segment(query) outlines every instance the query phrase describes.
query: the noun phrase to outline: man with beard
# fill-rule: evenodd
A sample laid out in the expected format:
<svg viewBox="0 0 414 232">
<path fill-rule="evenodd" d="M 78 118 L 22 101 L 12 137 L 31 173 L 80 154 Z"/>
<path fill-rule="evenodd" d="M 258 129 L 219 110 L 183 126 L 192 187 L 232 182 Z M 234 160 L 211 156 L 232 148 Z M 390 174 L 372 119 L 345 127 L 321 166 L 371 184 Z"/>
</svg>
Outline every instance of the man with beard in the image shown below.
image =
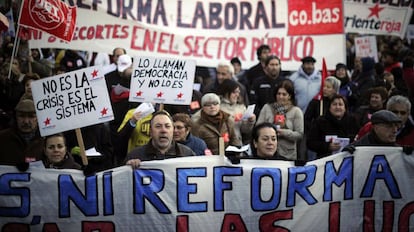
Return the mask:
<svg viewBox="0 0 414 232">
<path fill-rule="evenodd" d="M 302 64 L 298 71 L 293 73 L 289 78 L 294 84 L 295 94 L 296 94 L 297 106 L 304 112 L 306 112 L 307 107 L 310 101 L 318 94 L 321 87 L 321 74 L 315 67 L 316 59 L 310 56 L 307 56 L 301 59 Z"/>
<path fill-rule="evenodd" d="M 194 156 L 196 155 L 193 150 L 186 146 L 182 144 L 176 143 L 173 138 L 174 125 L 171 117 L 168 112 L 164 111 L 159 111 L 153 114 L 150 124 L 150 130 L 151 138 L 149 142 L 145 145 L 134 149 L 127 154 L 126 160 L 126 164 L 130 165 L 134 168 L 139 168 L 141 161 L 159 160 L 188 156 Z"/>
<path fill-rule="evenodd" d="M 277 85 L 283 81 L 286 77 L 281 76 L 281 63 L 279 57 L 273 55 L 269 55 L 264 63 L 265 75 L 258 78 L 254 80 L 251 89 L 249 93 L 250 104 L 256 104 L 254 114 L 259 116 L 260 111 L 265 104 L 274 101 L 274 97 L 273 92 Z"/>
</svg>

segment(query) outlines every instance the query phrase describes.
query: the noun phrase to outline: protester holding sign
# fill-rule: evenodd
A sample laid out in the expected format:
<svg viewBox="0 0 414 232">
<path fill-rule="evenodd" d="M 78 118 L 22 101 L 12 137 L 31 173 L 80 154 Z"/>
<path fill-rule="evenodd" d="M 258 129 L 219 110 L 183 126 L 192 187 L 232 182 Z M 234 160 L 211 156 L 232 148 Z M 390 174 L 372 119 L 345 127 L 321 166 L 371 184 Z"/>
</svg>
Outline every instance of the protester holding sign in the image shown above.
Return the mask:
<svg viewBox="0 0 414 232">
<path fill-rule="evenodd" d="M 67 152 L 66 140 L 64 135 L 61 133 L 56 134 L 52 135 L 46 137 L 44 143 L 44 153 L 45 157 L 43 158 L 43 162 L 46 168 L 63 169 L 76 169 L 80 170 L 81 166 L 75 162 L 71 154 Z"/>
<path fill-rule="evenodd" d="M 35 108 L 33 101 L 25 98 L 18 103 L 15 109 L 15 124 L 10 128 L 0 131 L 0 164 L 7 165 L 21 165 L 27 169 L 29 161 L 30 162 L 41 160 L 43 149 L 43 141 L 39 133 Z"/>
<path fill-rule="evenodd" d="M 141 147 L 136 148 L 127 154 L 126 160 L 126 164 L 130 165 L 134 168 L 139 168 L 141 161 L 158 160 L 188 156 L 194 156 L 196 155 L 193 150 L 186 146 L 182 144 L 175 142 L 173 138 L 173 131 L 174 129 L 173 120 L 167 111 L 159 111 L 153 114 L 150 124 L 150 130 L 151 138 L 149 142 L 145 145 Z"/>
</svg>

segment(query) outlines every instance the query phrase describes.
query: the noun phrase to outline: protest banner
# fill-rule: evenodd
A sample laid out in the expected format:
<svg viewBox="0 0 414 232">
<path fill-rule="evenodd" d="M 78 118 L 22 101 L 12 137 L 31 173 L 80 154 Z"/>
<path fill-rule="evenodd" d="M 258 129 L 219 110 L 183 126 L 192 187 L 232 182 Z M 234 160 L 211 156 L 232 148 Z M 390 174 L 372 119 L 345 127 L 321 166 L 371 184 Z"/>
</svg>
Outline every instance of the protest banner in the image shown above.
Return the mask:
<svg viewBox="0 0 414 232">
<path fill-rule="evenodd" d="M 73 36 L 76 24 L 77 16 L 76 11 L 77 7 L 69 6 L 62 1 L 56 0 L 27 0 L 22 2 L 21 10 L 19 20 L 19 24 L 27 26 L 34 29 L 43 31 L 51 34 L 61 39 L 66 42 L 70 42 Z"/>
<path fill-rule="evenodd" d="M 406 29 L 411 19 L 413 10 L 412 1 L 344 1 L 344 25 L 346 33 L 357 33 L 367 35 L 367 34 L 376 35 L 389 35 L 398 36 L 402 38 L 405 36 Z"/>
<path fill-rule="evenodd" d="M 199 156 L 143 162 L 140 169 L 133 170 L 129 165 L 105 171 L 87 177 L 77 170 L 65 170 L 45 169 L 31 165 L 27 172 L 19 172 L 13 166 L 0 166 L 0 227 L 2 231 L 195 231 L 377 231 L 414 231 L 414 196 L 411 191 L 414 180 L 414 156 L 403 153 L 400 147 L 358 147 L 353 154 L 343 152 L 299 166 L 289 161 L 259 160 L 241 160 L 240 164 L 232 164 L 223 156 Z"/>
<path fill-rule="evenodd" d="M 133 67 L 133 71 L 131 78 L 129 101 L 134 102 L 145 102 L 169 104 L 182 105 L 190 105 L 191 102 L 195 71 L 196 63 L 194 60 L 183 60 L 158 57 L 143 57 L 134 57 Z"/>
<path fill-rule="evenodd" d="M 32 90 L 40 133 L 43 136 L 105 122 L 115 119 L 114 117 L 104 77 L 100 72 L 100 66 L 94 66 L 38 80 L 31 83 Z"/>
<path fill-rule="evenodd" d="M 215 67 L 218 60 L 228 60 L 238 56 L 245 68 L 253 66 L 258 63 L 256 51 L 261 44 L 268 44 L 271 48 L 271 52 L 281 58 L 283 70 L 297 70 L 301 63 L 301 58 L 308 55 L 315 57 L 320 62 L 324 56 L 327 62 L 327 66 L 333 68 L 338 62 L 345 63 L 346 58 L 345 45 L 345 37 L 343 33 L 343 2 L 339 0 L 328 1 L 314 0 L 306 8 L 301 9 L 303 1 L 298 0 L 262 1 L 258 0 L 246 1 L 237 1 L 233 0 L 221 1 L 208 0 L 200 2 L 190 0 L 174 1 L 161 0 L 153 2 L 139 0 L 120 3 L 116 1 L 97 1 L 87 0 L 74 2 L 77 6 L 77 25 L 71 43 L 66 43 L 46 33 L 31 33 L 30 46 L 34 48 L 59 48 L 111 53 L 113 48 L 122 46 L 131 56 L 161 57 L 196 60 L 198 66 Z M 334 49 L 326 49 L 328 44 Z"/>
<path fill-rule="evenodd" d="M 379 62 L 377 46 L 377 41 L 375 36 L 363 36 L 361 37 L 355 37 L 354 42 L 355 40 L 355 56 L 358 57 L 369 57 L 373 58 L 376 62 Z"/>
</svg>

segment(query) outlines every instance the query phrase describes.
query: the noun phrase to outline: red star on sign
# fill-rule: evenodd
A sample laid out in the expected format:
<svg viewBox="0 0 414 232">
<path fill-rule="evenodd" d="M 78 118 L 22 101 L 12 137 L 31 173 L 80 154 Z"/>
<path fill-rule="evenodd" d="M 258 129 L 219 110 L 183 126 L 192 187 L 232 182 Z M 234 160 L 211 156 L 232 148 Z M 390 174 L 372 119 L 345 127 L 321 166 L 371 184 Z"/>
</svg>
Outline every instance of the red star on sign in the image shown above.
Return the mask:
<svg viewBox="0 0 414 232">
<path fill-rule="evenodd" d="M 95 69 L 91 74 L 93 78 L 97 77 L 98 75 L 98 70 Z"/>
<path fill-rule="evenodd" d="M 101 115 L 102 116 L 103 116 L 107 114 L 108 108 L 105 108 L 105 107 L 100 111 Z"/>
<path fill-rule="evenodd" d="M 138 91 L 137 93 L 136 91 L 136 96 L 138 96 L 138 97 L 142 95 L 144 93 L 142 91 Z"/>
<path fill-rule="evenodd" d="M 44 122 L 45 126 L 48 126 L 50 124 L 51 120 L 50 118 L 46 118 L 46 120 Z"/>
<path fill-rule="evenodd" d="M 177 94 L 177 98 L 181 99 L 183 97 L 183 93 L 179 92 L 181 93 Z"/>
<path fill-rule="evenodd" d="M 372 16 L 377 16 L 375 17 L 379 18 L 379 12 L 383 10 L 385 8 L 383 7 L 379 7 L 379 6 L 378 2 L 374 7 L 370 7 L 369 9 L 371 12 L 368 17 L 369 19 Z"/>
<path fill-rule="evenodd" d="M 160 92 L 158 93 L 157 94 L 158 99 L 159 98 L 163 96 L 163 94 L 164 93 Z"/>
</svg>

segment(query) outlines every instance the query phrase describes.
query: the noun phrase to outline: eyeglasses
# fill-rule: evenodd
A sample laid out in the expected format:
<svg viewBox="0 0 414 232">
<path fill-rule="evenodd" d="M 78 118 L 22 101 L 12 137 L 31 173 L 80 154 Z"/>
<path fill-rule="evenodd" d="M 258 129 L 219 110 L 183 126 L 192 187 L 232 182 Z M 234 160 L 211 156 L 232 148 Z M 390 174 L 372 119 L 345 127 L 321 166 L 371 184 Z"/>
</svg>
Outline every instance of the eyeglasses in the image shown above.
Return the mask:
<svg viewBox="0 0 414 232">
<path fill-rule="evenodd" d="M 395 114 L 406 115 L 407 113 L 407 111 L 403 111 L 391 110 L 391 112 L 393 112 Z"/>
<path fill-rule="evenodd" d="M 214 105 L 215 106 L 219 104 L 218 102 L 211 102 L 207 103 L 203 103 L 205 104 L 202 106 L 209 107 Z"/>
</svg>

